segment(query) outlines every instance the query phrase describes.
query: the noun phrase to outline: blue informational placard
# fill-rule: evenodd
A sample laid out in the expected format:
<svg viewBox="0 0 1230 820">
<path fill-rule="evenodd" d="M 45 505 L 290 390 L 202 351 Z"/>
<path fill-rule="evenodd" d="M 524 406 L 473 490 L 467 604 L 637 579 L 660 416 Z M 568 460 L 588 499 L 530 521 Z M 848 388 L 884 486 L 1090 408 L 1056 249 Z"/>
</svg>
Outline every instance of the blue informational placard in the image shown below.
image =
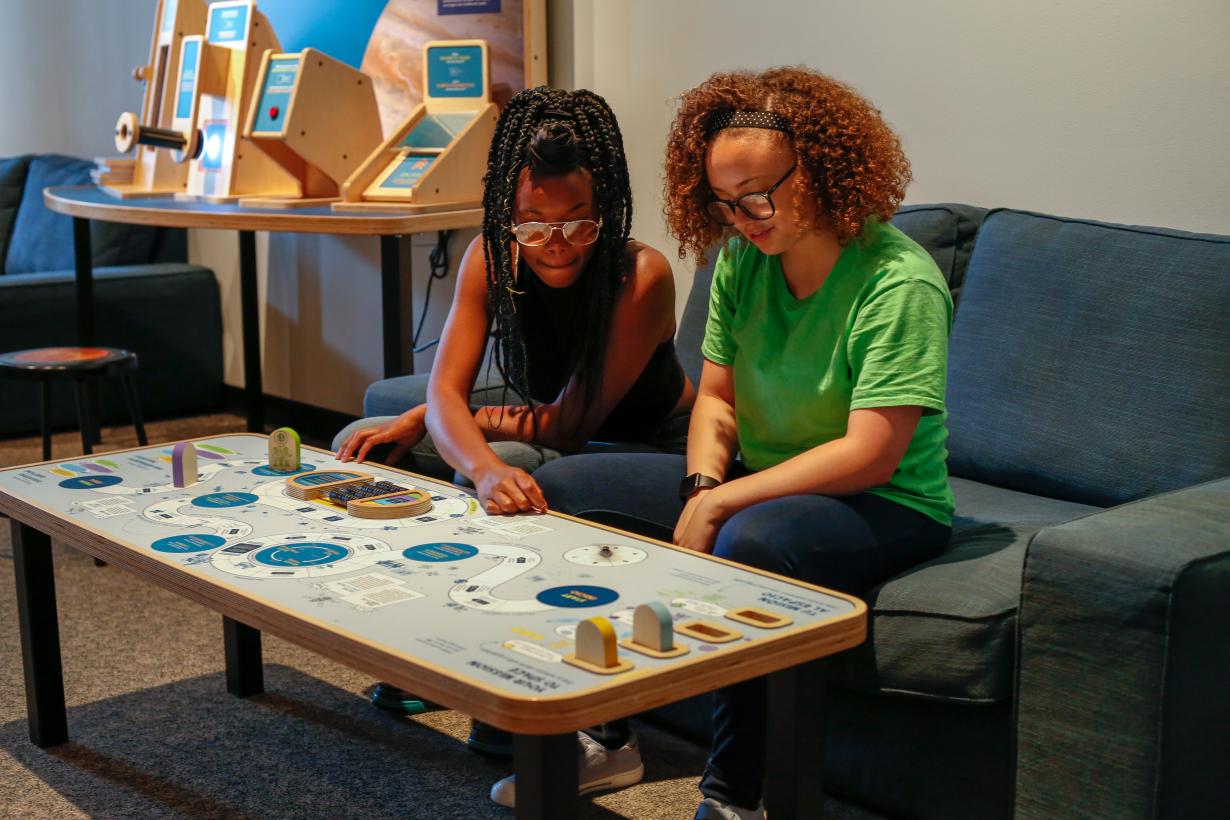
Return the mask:
<svg viewBox="0 0 1230 820">
<path fill-rule="evenodd" d="M 208 29 L 208 42 L 218 44 L 227 44 L 242 40 L 246 36 L 248 8 L 244 6 L 214 6 L 210 11 Z"/>
<path fill-rule="evenodd" d="M 412 188 L 422 177 L 437 157 L 431 156 L 417 156 L 411 155 L 402 159 L 395 170 L 385 179 L 381 186 L 382 188 L 407 189 Z"/>
<path fill-rule="evenodd" d="M 196 40 L 189 40 L 184 43 L 181 58 L 181 70 L 179 80 L 175 118 L 185 119 L 191 116 L 191 109 L 196 80 L 200 47 L 200 42 Z"/>
<path fill-rule="evenodd" d="M 437 0 L 438 14 L 443 15 L 473 14 L 486 13 L 501 13 L 501 0 Z"/>
<path fill-rule="evenodd" d="M 284 130 L 288 108 L 300 65 L 300 58 L 280 58 L 271 60 L 266 73 L 253 128 L 253 132 L 281 134 Z"/>
<path fill-rule="evenodd" d="M 479 46 L 461 46 L 457 47 L 434 47 L 428 49 L 428 85 L 426 96 L 433 98 L 481 98 L 485 95 L 482 50 Z"/>
<path fill-rule="evenodd" d="M 164 34 L 172 30 L 178 3 L 178 0 L 165 0 L 164 4 L 160 30 Z"/>
</svg>

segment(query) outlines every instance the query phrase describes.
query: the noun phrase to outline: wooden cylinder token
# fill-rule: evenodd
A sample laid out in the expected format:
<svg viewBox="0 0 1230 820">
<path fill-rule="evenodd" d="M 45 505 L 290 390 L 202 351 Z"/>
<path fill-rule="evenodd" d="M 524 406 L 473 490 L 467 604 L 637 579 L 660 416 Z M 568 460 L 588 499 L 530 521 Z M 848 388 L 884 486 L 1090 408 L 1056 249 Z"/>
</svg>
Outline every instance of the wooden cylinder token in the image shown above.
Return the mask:
<svg viewBox="0 0 1230 820">
<path fill-rule="evenodd" d="M 577 624 L 575 641 L 576 653 L 563 658 L 565 662 L 583 669 L 600 674 L 611 674 L 627 671 L 634 667 L 630 661 L 621 661 L 618 657 L 617 637 L 614 627 L 608 619 L 601 617 L 594 617 Z"/>
<path fill-rule="evenodd" d="M 656 658 L 667 658 L 676 657 L 689 651 L 687 647 L 675 644 L 673 618 L 667 607 L 660 602 L 654 601 L 636 607 L 633 618 L 633 638 L 619 642 L 625 648 Z"/>
<path fill-rule="evenodd" d="M 174 445 L 171 456 L 173 484 L 176 488 L 184 488 L 195 484 L 199 479 L 198 465 L 195 445 L 190 442 L 180 442 Z"/>
</svg>

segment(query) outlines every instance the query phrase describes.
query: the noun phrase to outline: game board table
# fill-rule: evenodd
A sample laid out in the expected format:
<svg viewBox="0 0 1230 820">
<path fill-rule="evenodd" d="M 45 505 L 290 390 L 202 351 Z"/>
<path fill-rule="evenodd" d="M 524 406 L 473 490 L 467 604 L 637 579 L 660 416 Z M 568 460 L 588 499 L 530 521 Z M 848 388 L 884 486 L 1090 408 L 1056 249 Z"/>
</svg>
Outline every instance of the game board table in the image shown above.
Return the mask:
<svg viewBox="0 0 1230 820">
<path fill-rule="evenodd" d="M 263 432 L 263 399 L 255 231 L 380 236 L 384 378 L 389 378 L 413 371 L 413 360 L 403 339 L 402 317 L 414 315 L 410 294 L 402 294 L 401 236 L 424 232 L 480 226 L 482 209 L 406 211 L 332 211 L 328 206 L 297 208 L 260 208 L 158 197 L 118 199 L 94 185 L 52 186 L 44 189 L 44 203 L 50 210 L 73 217 L 78 329 L 78 345 L 95 346 L 90 220 L 186 228 L 231 229 L 238 231 L 245 399 L 248 431 Z"/>
<path fill-rule="evenodd" d="M 577 812 L 576 729 L 631 715 L 758 676 L 769 676 L 767 805 L 774 820 L 818 816 L 821 793 L 823 658 L 865 639 L 866 606 L 858 599 L 558 514 L 488 517 L 462 489 L 378 465 L 359 466 L 376 477 L 431 491 L 433 510 L 420 518 L 370 521 L 348 517 L 327 503 L 298 500 L 286 495 L 286 475 L 269 471 L 266 436 L 243 434 L 196 439 L 200 481 L 183 489 L 171 483 L 170 444 L 0 470 L 0 511 L 11 517 L 30 740 L 44 748 L 68 741 L 51 548 L 53 537 L 223 615 L 227 691 L 243 698 L 263 691 L 260 632 L 265 631 L 513 733 L 519 818 L 561 818 Z M 618 660 L 636 663 L 631 671 L 603 676 L 563 663 L 580 620 L 606 615 L 624 632 L 634 606 L 655 600 L 670 604 L 674 624 L 691 617 L 740 629 L 743 636 L 725 644 L 678 637 L 689 652 L 663 661 L 620 648 Z M 724 618 L 752 605 L 791 617 L 790 625 L 764 630 Z M 347 469 L 325 451 L 304 447 L 302 472 Z"/>
</svg>

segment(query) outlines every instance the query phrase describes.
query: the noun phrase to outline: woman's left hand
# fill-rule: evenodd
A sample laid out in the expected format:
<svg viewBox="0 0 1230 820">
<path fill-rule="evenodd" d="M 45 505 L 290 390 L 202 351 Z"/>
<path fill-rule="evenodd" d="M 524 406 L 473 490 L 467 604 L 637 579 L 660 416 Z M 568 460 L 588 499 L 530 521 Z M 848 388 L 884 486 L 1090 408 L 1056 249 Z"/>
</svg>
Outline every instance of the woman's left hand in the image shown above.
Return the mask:
<svg viewBox="0 0 1230 820">
<path fill-rule="evenodd" d="M 721 502 L 721 487 L 703 492 L 689 501 L 690 513 L 685 507 L 685 515 L 681 517 L 681 525 L 676 531 L 674 540 L 677 545 L 690 550 L 706 553 L 711 553 L 715 545 L 718 532 L 729 516 L 725 511 Z"/>
</svg>

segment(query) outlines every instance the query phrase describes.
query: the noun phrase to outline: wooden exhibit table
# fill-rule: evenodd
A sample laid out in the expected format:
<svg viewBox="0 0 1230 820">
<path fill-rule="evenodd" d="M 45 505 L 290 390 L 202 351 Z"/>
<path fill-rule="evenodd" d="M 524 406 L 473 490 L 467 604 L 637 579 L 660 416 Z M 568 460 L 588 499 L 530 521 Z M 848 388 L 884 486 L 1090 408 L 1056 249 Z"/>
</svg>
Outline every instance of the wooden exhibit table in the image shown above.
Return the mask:
<svg viewBox="0 0 1230 820">
<path fill-rule="evenodd" d="M 824 657 L 865 640 L 866 606 L 855 598 L 562 515 L 487 516 L 464 490 L 382 466 L 341 464 L 325 451 L 305 447 L 297 480 L 318 485 L 338 479 L 334 471 L 354 470 L 430 492 L 432 510 L 411 518 L 357 519 L 325 500 L 306 501 L 288 493 L 287 474 L 268 470 L 266 436 L 242 434 L 195 439 L 199 483 L 174 487 L 169 444 L 0 470 L 0 510 L 11 518 L 30 738 L 40 748 L 68 741 L 51 546 L 53 537 L 223 615 L 227 691 L 242 698 L 263 691 L 260 633 L 266 631 L 416 694 L 514 733 L 517 817 L 562 818 L 577 812 L 577 729 L 631 715 L 758 676 L 768 676 L 769 705 L 766 803 L 774 820 L 818 816 L 822 782 L 821 727 Z M 570 656 L 593 630 L 602 630 L 608 651 L 605 670 L 575 665 Z M 673 635 L 676 655 L 645 653 L 640 615 L 656 610 L 662 630 L 650 640 Z"/>
<path fill-rule="evenodd" d="M 482 209 L 422 212 L 394 211 L 333 212 L 328 206 L 309 208 L 257 208 L 160 198 L 116 199 L 94 185 L 48 187 L 44 192 L 44 202 L 50 210 L 73 217 L 79 345 L 92 346 L 96 343 L 89 220 L 171 227 L 237 230 L 239 239 L 242 331 L 247 429 L 258 433 L 264 430 L 263 397 L 255 231 L 380 236 L 384 377 L 389 378 L 413 371 L 413 359 L 402 333 L 402 314 L 413 317 L 411 294 L 402 292 L 401 237 L 417 233 L 480 226 Z"/>
</svg>

